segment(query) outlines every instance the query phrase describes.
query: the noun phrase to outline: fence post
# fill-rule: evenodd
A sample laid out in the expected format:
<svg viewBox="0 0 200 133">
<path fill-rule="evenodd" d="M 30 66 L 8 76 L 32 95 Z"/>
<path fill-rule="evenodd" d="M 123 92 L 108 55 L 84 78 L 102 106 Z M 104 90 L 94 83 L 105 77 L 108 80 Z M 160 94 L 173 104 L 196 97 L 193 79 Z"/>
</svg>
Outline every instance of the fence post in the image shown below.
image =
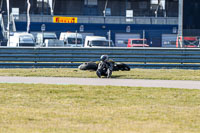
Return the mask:
<svg viewBox="0 0 200 133">
<path fill-rule="evenodd" d="M 34 67 L 35 67 L 37 63 L 38 54 L 37 51 L 38 53 L 38 48 L 36 47 L 34 47 L 34 52 L 33 50 L 34 54 Z"/>
</svg>

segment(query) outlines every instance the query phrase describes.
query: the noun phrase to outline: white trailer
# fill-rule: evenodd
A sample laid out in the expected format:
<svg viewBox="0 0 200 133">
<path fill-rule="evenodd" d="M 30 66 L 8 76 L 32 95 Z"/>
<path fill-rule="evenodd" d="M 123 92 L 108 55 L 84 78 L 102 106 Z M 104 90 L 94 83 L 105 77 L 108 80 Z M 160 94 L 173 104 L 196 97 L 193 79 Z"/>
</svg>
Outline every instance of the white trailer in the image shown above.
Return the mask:
<svg viewBox="0 0 200 133">
<path fill-rule="evenodd" d="M 28 47 L 35 47 L 35 39 L 33 35 L 29 33 L 12 33 L 14 34 L 10 35 L 10 42 L 7 43 L 11 43 L 6 45 L 9 47 L 23 47 L 21 46 Z"/>
</svg>

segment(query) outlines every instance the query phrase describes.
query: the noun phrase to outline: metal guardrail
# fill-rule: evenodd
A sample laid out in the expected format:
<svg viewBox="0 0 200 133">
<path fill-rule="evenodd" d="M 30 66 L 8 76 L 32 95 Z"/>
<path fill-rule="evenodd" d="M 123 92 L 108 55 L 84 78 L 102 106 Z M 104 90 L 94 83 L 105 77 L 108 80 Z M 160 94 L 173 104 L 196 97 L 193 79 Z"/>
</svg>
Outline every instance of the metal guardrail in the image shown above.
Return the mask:
<svg viewBox="0 0 200 133">
<path fill-rule="evenodd" d="M 171 68 L 196 69 L 200 69 L 200 49 L 196 48 L 115 48 L 57 48 L 24 48 L 20 47 L 16 48 L 6 47 L 0 47 L 0 68 L 77 68 L 81 64 L 85 62 L 94 61 L 99 61 L 99 57 L 103 54 L 107 54 L 110 58 L 116 62 L 123 62 L 130 65 L 131 68 Z"/>
</svg>

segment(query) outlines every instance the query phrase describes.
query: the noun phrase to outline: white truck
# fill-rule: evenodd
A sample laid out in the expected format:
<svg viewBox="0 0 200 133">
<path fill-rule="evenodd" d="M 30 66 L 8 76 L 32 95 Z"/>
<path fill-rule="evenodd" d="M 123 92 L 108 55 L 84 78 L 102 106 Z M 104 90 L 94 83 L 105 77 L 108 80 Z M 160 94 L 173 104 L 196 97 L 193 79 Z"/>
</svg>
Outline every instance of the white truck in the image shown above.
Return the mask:
<svg viewBox="0 0 200 133">
<path fill-rule="evenodd" d="M 35 39 L 33 35 L 29 33 L 12 33 L 14 34 L 10 35 L 9 40 L 7 46 L 10 47 L 23 47 L 21 46 L 28 47 L 35 47 L 36 43 L 35 44 Z"/>
<path fill-rule="evenodd" d="M 85 40 L 84 47 L 114 47 L 114 45 L 112 41 L 110 39 L 110 41 L 105 38 L 107 37 L 97 36 L 86 36 Z"/>
<path fill-rule="evenodd" d="M 64 41 L 65 47 L 83 47 L 83 38 L 81 34 L 79 33 L 65 32 L 61 32 L 60 37 L 59 39 Z"/>
</svg>

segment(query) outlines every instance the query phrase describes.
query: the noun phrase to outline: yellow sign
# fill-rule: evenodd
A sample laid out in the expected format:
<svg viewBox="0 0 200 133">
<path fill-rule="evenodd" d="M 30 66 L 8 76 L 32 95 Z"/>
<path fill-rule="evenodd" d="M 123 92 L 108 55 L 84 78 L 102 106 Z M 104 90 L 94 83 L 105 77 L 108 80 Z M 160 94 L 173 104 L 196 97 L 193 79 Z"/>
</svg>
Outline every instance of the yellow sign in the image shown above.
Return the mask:
<svg viewBox="0 0 200 133">
<path fill-rule="evenodd" d="M 53 23 L 77 23 L 78 19 L 77 17 L 64 17 L 54 16 L 53 19 Z"/>
</svg>

